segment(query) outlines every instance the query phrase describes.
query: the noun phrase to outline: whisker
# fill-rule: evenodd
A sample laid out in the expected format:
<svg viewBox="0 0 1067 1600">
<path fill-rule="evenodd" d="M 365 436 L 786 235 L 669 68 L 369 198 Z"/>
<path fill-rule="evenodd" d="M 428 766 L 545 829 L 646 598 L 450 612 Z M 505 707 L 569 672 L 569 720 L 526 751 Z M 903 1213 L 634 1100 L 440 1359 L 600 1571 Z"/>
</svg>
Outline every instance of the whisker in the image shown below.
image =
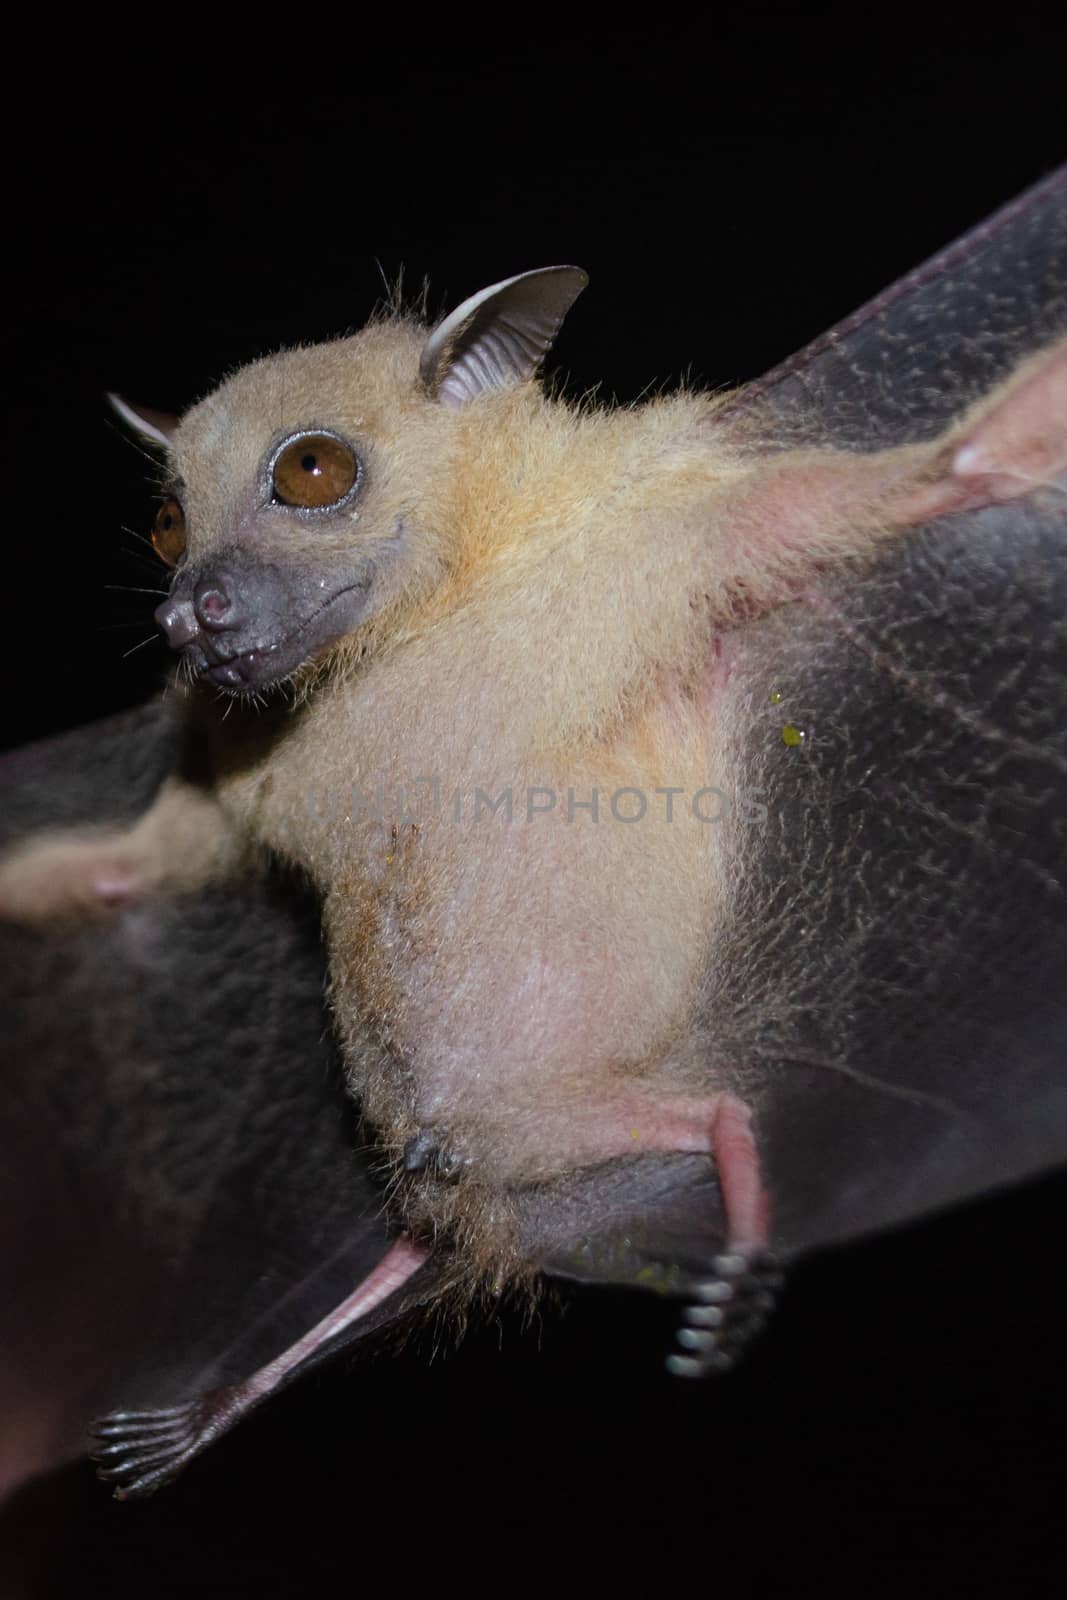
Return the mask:
<svg viewBox="0 0 1067 1600">
<path fill-rule="evenodd" d="M 102 588 L 106 591 L 128 593 L 167 596 L 168 591 L 164 589 L 115 584 L 104 584 Z"/>
<path fill-rule="evenodd" d="M 127 444 L 133 447 L 152 468 L 155 472 L 159 472 L 160 464 L 158 456 L 151 453 L 145 445 L 123 425 L 114 421 L 109 416 L 106 421 L 111 431 L 116 434 Z"/>
<path fill-rule="evenodd" d="M 148 554 L 139 548 L 129 546 L 119 548 L 116 554 L 127 562 L 136 562 L 152 572 L 153 576 L 161 580 L 164 576 L 159 558 L 154 553 Z"/>
<path fill-rule="evenodd" d="M 123 653 L 122 659 L 126 659 L 132 654 L 150 644 L 161 642 L 157 633 L 149 636 L 130 649 Z"/>
<path fill-rule="evenodd" d="M 140 530 L 123 523 L 119 524 L 121 532 L 133 538 L 147 547 L 156 555 L 156 559 L 159 559 L 158 554 L 151 542 L 150 538 Z"/>
<path fill-rule="evenodd" d="M 137 570 L 136 575 L 157 578 L 161 575 L 158 561 L 151 561 L 137 550 L 127 549 L 119 552 L 123 566 L 135 566 Z"/>
</svg>

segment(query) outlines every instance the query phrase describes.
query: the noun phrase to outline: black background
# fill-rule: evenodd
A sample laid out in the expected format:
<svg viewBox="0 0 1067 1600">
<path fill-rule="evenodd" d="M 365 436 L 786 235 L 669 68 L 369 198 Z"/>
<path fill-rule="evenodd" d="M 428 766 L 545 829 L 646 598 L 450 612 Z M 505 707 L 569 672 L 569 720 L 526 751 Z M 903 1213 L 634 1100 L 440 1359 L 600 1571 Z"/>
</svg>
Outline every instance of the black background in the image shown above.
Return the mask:
<svg viewBox="0 0 1067 1600">
<path fill-rule="evenodd" d="M 574 42 L 562 12 L 420 17 L 248 19 L 248 37 L 223 51 L 220 22 L 149 39 L 135 23 L 66 22 L 12 39 L 10 82 L 24 97 L 11 138 L 7 206 L 13 296 L 5 509 L 8 744 L 74 725 L 157 691 L 164 660 L 147 619 L 155 597 L 110 588 L 162 584 L 139 539 L 153 514 L 144 462 L 107 417 L 102 391 L 179 411 L 234 366 L 273 347 L 357 328 L 402 266 L 411 291 L 428 277 L 432 310 L 525 267 L 575 260 L 592 276 L 557 348 L 573 392 L 598 384 L 625 400 L 684 373 L 711 386 L 756 376 L 1064 159 L 1063 32 L 1017 13 L 979 25 L 971 14 L 913 25 L 882 10 L 852 36 L 713 15 L 703 24 L 645 17 L 633 37 Z M 658 1582 L 815 1581 L 840 1560 L 866 1589 L 870 1572 L 900 1565 L 920 1583 L 961 1577 L 999 1551 L 1021 1582 L 1043 1570 L 1063 1486 L 1062 1184 L 1052 1182 L 803 1267 L 772 1334 L 735 1380 L 694 1390 L 659 1375 L 666 1324 L 654 1308 L 593 1296 L 524 1335 L 516 1322 L 472 1334 L 457 1355 L 431 1363 L 429 1340 L 396 1359 L 315 1377 L 260 1415 L 148 1506 L 114 1507 L 86 1469 L 29 1498 L 8 1531 L 45 1552 L 55 1592 L 315 1594 L 396 1584 L 559 1582 L 586 1560 L 651 1558 Z"/>
</svg>

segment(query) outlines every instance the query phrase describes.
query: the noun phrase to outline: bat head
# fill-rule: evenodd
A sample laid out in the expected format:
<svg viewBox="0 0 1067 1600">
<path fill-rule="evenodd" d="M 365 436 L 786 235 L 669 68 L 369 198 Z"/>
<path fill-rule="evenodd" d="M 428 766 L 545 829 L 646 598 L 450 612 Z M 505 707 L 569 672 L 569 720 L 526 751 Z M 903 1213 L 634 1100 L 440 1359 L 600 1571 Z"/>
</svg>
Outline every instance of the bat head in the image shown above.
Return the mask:
<svg viewBox="0 0 1067 1600">
<path fill-rule="evenodd" d="M 525 273 L 474 294 L 430 333 L 409 319 L 379 320 L 349 339 L 279 353 L 239 370 L 179 421 L 112 399 L 122 418 L 146 440 L 167 450 L 168 478 L 152 541 L 175 572 L 170 595 L 154 614 L 165 639 L 199 675 L 234 693 L 266 689 L 321 661 L 340 641 L 354 640 L 362 656 L 404 616 L 440 588 L 463 560 L 459 533 L 472 492 L 463 470 L 486 436 L 499 432 L 505 408 L 528 390 L 538 367 L 587 277 L 578 268 L 561 266 Z"/>
</svg>

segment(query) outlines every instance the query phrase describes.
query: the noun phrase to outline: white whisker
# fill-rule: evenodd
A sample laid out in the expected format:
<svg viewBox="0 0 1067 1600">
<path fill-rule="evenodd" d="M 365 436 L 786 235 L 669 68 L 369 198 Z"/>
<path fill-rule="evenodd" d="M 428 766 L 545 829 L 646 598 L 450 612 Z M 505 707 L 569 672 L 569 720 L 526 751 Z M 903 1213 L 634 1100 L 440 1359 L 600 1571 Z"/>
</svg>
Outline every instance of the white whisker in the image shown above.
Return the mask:
<svg viewBox="0 0 1067 1600">
<path fill-rule="evenodd" d="M 132 654 L 150 644 L 160 642 L 158 635 L 152 634 L 130 649 L 123 653 L 122 659 L 126 659 Z"/>
</svg>

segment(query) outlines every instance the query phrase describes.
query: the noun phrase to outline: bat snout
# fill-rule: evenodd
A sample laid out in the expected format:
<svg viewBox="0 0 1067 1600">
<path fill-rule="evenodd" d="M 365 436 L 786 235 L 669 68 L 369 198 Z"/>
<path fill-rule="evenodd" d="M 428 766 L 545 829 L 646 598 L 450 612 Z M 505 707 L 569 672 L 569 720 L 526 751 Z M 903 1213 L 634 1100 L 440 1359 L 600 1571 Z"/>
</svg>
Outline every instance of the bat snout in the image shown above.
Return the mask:
<svg viewBox="0 0 1067 1600">
<path fill-rule="evenodd" d="M 235 597 L 235 586 L 227 575 L 213 574 L 198 583 L 194 591 L 193 604 L 196 618 L 202 628 L 212 633 L 239 628 L 243 618 Z"/>
<path fill-rule="evenodd" d="M 350 630 L 361 618 L 370 582 L 370 571 L 340 572 L 331 581 L 314 572 L 311 576 L 240 549 L 218 553 L 209 566 L 179 571 L 172 594 L 154 611 L 155 621 L 171 650 L 182 653 L 193 677 L 205 679 L 228 691 L 266 690 L 288 676 L 321 649 Z"/>
<path fill-rule="evenodd" d="M 155 621 L 170 648 L 176 651 L 184 648 L 199 637 L 201 630 L 192 601 L 171 598 L 162 603 L 154 612 Z"/>
<path fill-rule="evenodd" d="M 174 594 L 155 609 L 155 620 L 170 647 L 177 652 L 195 643 L 204 644 L 210 639 L 210 655 L 226 660 L 238 653 L 236 646 L 228 649 L 225 635 L 239 631 L 244 620 L 244 609 L 237 603 L 235 586 L 227 575 L 214 573 L 197 582 L 191 594 Z"/>
</svg>

